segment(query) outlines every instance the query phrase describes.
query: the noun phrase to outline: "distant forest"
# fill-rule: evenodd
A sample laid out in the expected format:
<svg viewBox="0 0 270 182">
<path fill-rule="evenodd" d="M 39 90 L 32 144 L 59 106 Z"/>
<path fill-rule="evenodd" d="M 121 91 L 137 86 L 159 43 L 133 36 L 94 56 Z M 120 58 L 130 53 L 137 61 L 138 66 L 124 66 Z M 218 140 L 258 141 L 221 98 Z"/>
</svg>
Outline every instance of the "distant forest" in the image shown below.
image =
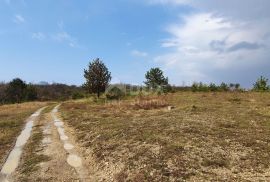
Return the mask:
<svg viewBox="0 0 270 182">
<path fill-rule="evenodd" d="M 19 103 L 29 101 L 63 101 L 71 99 L 79 99 L 87 97 L 94 96 L 98 98 L 102 96 L 108 99 L 116 99 L 118 100 L 127 96 L 139 96 L 153 94 L 159 95 L 181 91 L 206 92 L 229 92 L 227 91 L 242 92 L 247 90 L 242 89 L 239 83 L 232 83 L 228 84 L 223 82 L 218 85 L 213 83 L 205 84 L 201 82 L 197 83 L 195 82 L 190 86 L 182 87 L 170 85 L 168 77 L 164 77 L 163 71 L 159 68 L 151 68 L 145 75 L 144 86 L 139 86 L 128 84 L 110 84 L 111 78 L 111 74 L 105 64 L 98 58 L 89 63 L 88 68 L 84 70 L 84 75 L 86 82 L 81 86 L 70 85 L 56 83 L 50 84 L 43 82 L 36 84 L 27 83 L 19 78 L 14 79 L 8 83 L 0 82 L 0 104 Z M 268 85 L 268 79 L 262 76 L 253 84 L 253 91 L 259 91 L 261 92 L 270 91 L 270 85 Z"/>
<path fill-rule="evenodd" d="M 19 78 L 14 78 L 11 82 L 7 83 L 3 82 L 0 82 L 0 104 L 18 103 L 30 101 L 63 101 L 73 99 L 79 99 L 88 97 L 93 95 L 82 86 L 70 85 L 63 84 L 57 83 L 50 84 L 45 82 L 40 82 L 40 84 L 35 84 L 27 83 Z M 171 86 L 172 89 L 171 92 L 180 91 L 190 91 L 193 89 L 190 87 L 181 87 Z M 129 84 L 121 84 L 120 85 L 124 87 L 128 93 L 131 88 L 144 88 L 141 86 L 137 86 Z M 111 84 L 112 85 L 118 86 L 119 84 Z"/>
<path fill-rule="evenodd" d="M 40 101 L 61 100 L 76 99 L 85 97 L 85 92 L 83 88 L 79 86 L 71 85 L 71 86 L 64 84 L 55 83 L 51 84 L 44 83 L 40 84 L 28 84 L 18 78 L 17 78 L 8 83 L 1 82 L 0 85 L 0 102 L 1 104 L 10 103 L 15 103 L 27 101 Z"/>
</svg>

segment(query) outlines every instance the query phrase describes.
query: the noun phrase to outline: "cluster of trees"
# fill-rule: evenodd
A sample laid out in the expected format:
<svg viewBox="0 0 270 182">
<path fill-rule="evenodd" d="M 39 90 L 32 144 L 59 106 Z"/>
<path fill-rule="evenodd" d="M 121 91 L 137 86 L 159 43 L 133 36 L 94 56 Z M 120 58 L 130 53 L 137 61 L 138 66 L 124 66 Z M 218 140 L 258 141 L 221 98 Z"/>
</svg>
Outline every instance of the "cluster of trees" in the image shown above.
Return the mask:
<svg viewBox="0 0 270 182">
<path fill-rule="evenodd" d="M 219 85 L 212 83 L 211 84 L 195 83 L 190 87 L 174 87 L 169 84 L 168 77 L 165 77 L 162 70 L 159 68 L 152 68 L 145 74 L 146 81 L 144 82 L 148 90 L 160 92 L 169 92 L 179 90 L 205 91 L 242 91 L 239 83 L 234 84 L 234 83 L 227 84 L 223 82 Z M 84 70 L 84 76 L 86 80 L 84 87 L 89 93 L 96 93 L 99 98 L 101 93 L 104 93 L 109 84 L 111 78 L 111 74 L 105 64 L 98 58 L 89 63 L 88 69 Z M 268 79 L 264 78 L 265 77 L 260 77 L 254 85 L 253 91 L 265 91 L 270 90 L 270 86 L 267 85 Z M 105 93 L 108 95 L 108 98 L 114 98 L 118 96 L 123 95 L 123 91 L 119 88 L 111 89 L 109 93 Z"/>
<path fill-rule="evenodd" d="M 198 91 L 243 91 L 243 89 L 241 88 L 239 83 L 233 84 L 234 83 L 227 84 L 223 82 L 219 85 L 217 85 L 213 83 L 207 84 L 205 84 L 201 82 L 199 83 L 193 83 L 191 90 L 195 92 Z M 262 76 L 253 84 L 253 91 L 270 91 L 270 85 L 268 85 L 268 79 Z"/>
<path fill-rule="evenodd" d="M 37 93 L 36 88 L 32 85 L 30 84 L 26 84 L 25 82 L 18 78 L 14 79 L 8 84 L 1 83 L 0 96 L 0 102 L 3 103 L 18 103 L 26 101 L 32 101 L 37 99 Z"/>
<path fill-rule="evenodd" d="M 28 84 L 24 81 L 19 78 L 14 78 L 11 82 L 7 83 L 0 83 L 0 102 L 1 104 L 10 103 L 19 103 L 27 101 L 39 101 L 60 100 L 64 100 L 81 98 L 85 96 L 85 93 L 82 87 L 73 86 L 69 86 L 64 84 L 51 84 L 40 85 Z"/>
<path fill-rule="evenodd" d="M 202 91 L 206 91 L 204 92 L 211 91 L 215 92 L 218 91 L 241 91 L 242 89 L 241 90 L 240 85 L 239 83 L 233 84 L 234 83 L 227 84 L 223 82 L 219 85 L 213 84 L 215 83 L 211 83 L 208 85 L 209 84 L 204 84 L 201 82 L 199 83 L 193 83 L 191 87 L 191 89 L 193 92 Z"/>
<path fill-rule="evenodd" d="M 89 63 L 88 69 L 84 69 L 84 76 L 86 80 L 85 84 L 83 86 L 87 91 L 89 93 L 96 93 L 99 98 L 100 94 L 105 92 L 108 87 L 111 80 L 111 73 L 102 61 L 98 58 Z M 145 76 L 147 80 L 143 83 L 145 83 L 146 87 L 152 91 L 162 92 L 166 92 L 170 91 L 172 87 L 170 86 L 168 82 L 168 78 L 163 75 L 163 71 L 161 69 L 157 68 L 152 68 L 152 69 L 148 71 Z M 105 93 L 108 98 L 117 98 L 122 96 L 123 95 L 123 91 L 119 88 L 112 88 L 109 93 Z"/>
<path fill-rule="evenodd" d="M 81 87 L 80 87 L 73 85 L 70 86 L 65 84 L 53 83 L 55 84 L 41 85 L 35 85 L 36 89 L 37 87 L 37 92 L 38 100 L 43 101 L 56 100 L 60 100 L 77 99 L 82 98 L 86 96 L 85 93 L 84 89 Z"/>
</svg>

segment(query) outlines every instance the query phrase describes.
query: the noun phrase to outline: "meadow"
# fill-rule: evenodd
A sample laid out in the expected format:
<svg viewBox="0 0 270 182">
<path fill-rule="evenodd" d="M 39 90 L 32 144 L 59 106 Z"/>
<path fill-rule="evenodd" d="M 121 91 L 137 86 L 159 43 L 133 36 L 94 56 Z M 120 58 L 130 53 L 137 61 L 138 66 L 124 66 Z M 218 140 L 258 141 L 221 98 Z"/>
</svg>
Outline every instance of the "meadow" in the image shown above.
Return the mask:
<svg viewBox="0 0 270 182">
<path fill-rule="evenodd" d="M 63 119 L 73 129 L 76 140 L 83 152 L 88 167 L 95 171 L 97 178 L 108 180 L 112 176 L 117 181 L 186 181 L 212 180 L 216 181 L 249 180 L 253 181 L 270 179 L 269 171 L 270 163 L 270 93 L 250 92 L 180 92 L 163 96 L 148 96 L 124 100 L 120 102 L 103 103 L 87 99 L 65 102 L 60 109 Z M 168 110 L 168 106 L 172 106 L 173 110 Z"/>
<path fill-rule="evenodd" d="M 97 100 L 92 97 L 85 99 L 64 101 L 60 107 L 60 114 L 67 128 L 67 132 L 77 145 L 76 149 L 81 153 L 84 160 L 84 165 L 92 179 L 110 181 L 252 181 L 266 181 L 270 179 L 270 145 L 270 92 L 196 92 L 184 91 L 162 95 L 135 95 L 114 101 L 102 99 Z M 45 155 L 46 148 L 42 142 L 44 137 L 41 130 L 52 121 L 47 117 L 55 104 L 35 102 L 21 104 L 5 105 L 0 106 L 0 162 L 2 166 L 8 154 L 14 145 L 17 137 L 24 126 L 26 119 L 35 111 L 43 106 L 48 105 L 35 125 L 32 135 L 24 150 L 21 162 L 14 178 L 19 180 L 26 181 L 37 179 L 41 181 L 56 179 L 61 179 L 56 173 L 51 176 L 50 171 L 40 176 L 40 171 L 50 170 L 41 166 L 45 163 L 52 164 L 55 156 Z M 56 146 L 55 141 L 49 145 Z"/>
</svg>

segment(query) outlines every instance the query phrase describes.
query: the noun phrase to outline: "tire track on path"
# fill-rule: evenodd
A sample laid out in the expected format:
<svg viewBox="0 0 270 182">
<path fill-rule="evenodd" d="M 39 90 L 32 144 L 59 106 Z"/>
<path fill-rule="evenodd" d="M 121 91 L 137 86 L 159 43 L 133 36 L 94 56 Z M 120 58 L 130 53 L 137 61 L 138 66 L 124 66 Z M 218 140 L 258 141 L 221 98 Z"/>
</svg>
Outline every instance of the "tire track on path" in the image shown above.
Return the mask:
<svg viewBox="0 0 270 182">
<path fill-rule="evenodd" d="M 68 135 L 66 135 L 64 123 L 65 122 L 61 121 L 57 115 L 60 105 L 58 105 L 52 110 L 51 115 L 53 119 L 54 125 L 57 129 L 59 135 L 59 139 L 60 139 L 63 145 L 64 150 L 67 152 L 67 156 L 66 161 L 71 167 L 75 169 L 78 175 L 80 181 L 90 181 L 90 179 L 83 165 L 82 158 L 81 158 L 76 150 L 76 146 L 75 145 L 70 139 Z"/>
</svg>

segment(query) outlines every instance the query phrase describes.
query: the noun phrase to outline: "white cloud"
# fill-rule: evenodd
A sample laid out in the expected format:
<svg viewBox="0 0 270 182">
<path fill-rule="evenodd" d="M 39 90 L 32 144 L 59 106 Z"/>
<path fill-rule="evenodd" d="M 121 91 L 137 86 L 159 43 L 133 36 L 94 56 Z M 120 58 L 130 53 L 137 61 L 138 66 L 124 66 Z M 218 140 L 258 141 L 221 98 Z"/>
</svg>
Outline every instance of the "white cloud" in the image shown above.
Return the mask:
<svg viewBox="0 0 270 182">
<path fill-rule="evenodd" d="M 70 35 L 66 32 L 60 32 L 54 35 L 53 36 L 54 39 L 60 42 L 67 41 L 73 41 L 73 40 Z"/>
<path fill-rule="evenodd" d="M 77 39 L 73 37 L 69 34 L 67 32 L 63 31 L 64 32 L 60 32 L 52 36 L 53 40 L 60 42 L 67 43 L 67 45 L 69 45 L 71 47 L 79 47 L 78 42 L 77 44 Z"/>
<path fill-rule="evenodd" d="M 270 53 L 267 51 L 270 47 L 270 14 L 269 10 L 270 4 L 269 0 L 228 0 L 224 1 L 210 0 L 144 0 L 149 4 L 153 4 L 171 7 L 174 7 L 174 12 L 184 7 L 190 9 L 193 13 L 186 16 L 181 15 L 181 11 L 179 11 L 180 16 L 180 20 L 167 26 L 164 30 L 171 35 L 162 41 L 161 47 L 167 50 L 167 53 L 156 56 L 154 60 L 170 73 L 174 73 L 173 78 L 177 77 L 176 82 L 180 83 L 184 80 L 189 82 L 196 81 L 236 81 L 242 82 L 246 86 L 251 86 L 251 80 L 255 80 L 257 76 L 262 75 L 270 77 L 269 69 L 270 65 Z"/>
<path fill-rule="evenodd" d="M 18 24 L 24 23 L 25 21 L 24 17 L 22 15 L 16 14 L 14 17 L 13 21 Z"/>
<path fill-rule="evenodd" d="M 183 6 L 181 5 L 189 6 L 199 11 L 204 12 L 217 12 L 225 16 L 240 19 L 256 19 L 270 16 L 269 9 L 270 5 L 270 1 L 268 0 L 221 0 L 223 1 L 217 0 L 144 0 L 149 4 L 157 4 L 174 6 Z"/>
<path fill-rule="evenodd" d="M 166 30 L 171 36 L 171 37 L 163 41 L 161 46 L 168 49 L 169 53 L 157 56 L 155 59 L 156 62 L 162 65 L 167 69 L 176 70 L 182 79 L 190 82 L 195 81 L 219 81 L 224 78 L 219 77 L 219 72 L 224 72 L 228 74 L 235 74 L 230 71 L 235 68 L 247 70 L 250 69 L 255 69 L 257 73 L 260 66 L 265 65 L 270 66 L 269 60 L 270 56 L 266 48 L 270 46 L 270 37 L 266 38 L 270 33 L 270 22 L 260 21 L 245 21 L 235 20 L 214 14 L 215 13 L 195 13 L 195 14 L 184 17 L 179 21 L 181 23 L 174 23 L 168 26 Z"/>
<path fill-rule="evenodd" d="M 37 33 L 32 33 L 32 38 L 35 39 L 39 40 L 43 40 L 47 37 L 46 36 L 44 33 L 40 32 L 35 32 Z"/>
<path fill-rule="evenodd" d="M 148 53 L 146 52 L 144 52 L 136 50 L 132 50 L 131 53 L 131 55 L 138 57 L 147 57 L 148 55 Z"/>
</svg>

